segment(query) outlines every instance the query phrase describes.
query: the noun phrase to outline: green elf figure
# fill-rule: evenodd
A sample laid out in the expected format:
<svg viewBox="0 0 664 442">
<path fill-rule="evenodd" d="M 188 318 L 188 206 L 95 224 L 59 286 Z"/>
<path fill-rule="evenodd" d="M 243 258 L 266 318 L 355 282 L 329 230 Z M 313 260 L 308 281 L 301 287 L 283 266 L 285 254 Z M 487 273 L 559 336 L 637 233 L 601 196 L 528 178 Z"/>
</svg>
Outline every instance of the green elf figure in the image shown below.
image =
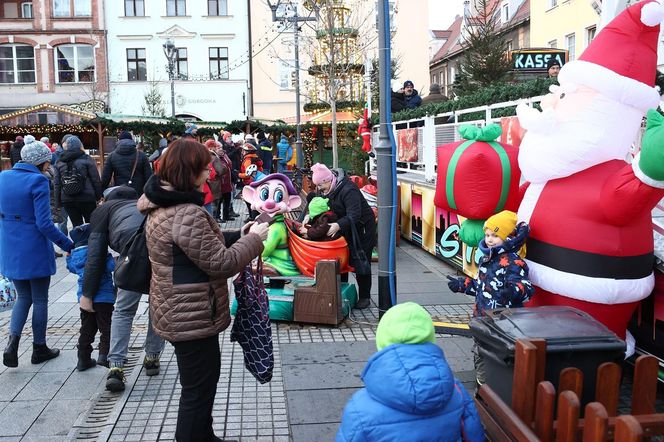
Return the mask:
<svg viewBox="0 0 664 442">
<path fill-rule="evenodd" d="M 264 213 L 270 215 L 272 219 L 268 234 L 268 238 L 263 242 L 264 246 L 262 257 L 264 264 L 264 275 L 269 276 L 279 275 L 284 276 L 295 276 L 301 274 L 292 258 L 288 245 L 288 229 L 285 223 L 283 214 L 300 207 L 302 201 L 291 181 L 286 175 L 279 173 L 272 173 L 244 187 L 242 194 L 243 199 L 250 204 L 251 208 L 262 214 Z"/>
</svg>

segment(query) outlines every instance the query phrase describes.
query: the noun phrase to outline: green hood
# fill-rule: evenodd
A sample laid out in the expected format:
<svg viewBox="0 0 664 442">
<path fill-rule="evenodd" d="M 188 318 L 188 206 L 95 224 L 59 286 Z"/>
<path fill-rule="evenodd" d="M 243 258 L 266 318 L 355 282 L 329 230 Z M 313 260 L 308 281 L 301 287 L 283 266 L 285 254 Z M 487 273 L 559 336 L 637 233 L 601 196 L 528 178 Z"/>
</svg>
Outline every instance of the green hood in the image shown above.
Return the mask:
<svg viewBox="0 0 664 442">
<path fill-rule="evenodd" d="M 330 210 L 328 204 L 329 198 L 315 197 L 309 202 L 308 208 L 310 219 L 312 219 L 321 214 L 326 212 Z"/>
<path fill-rule="evenodd" d="M 423 307 L 416 303 L 412 302 L 406 302 L 395 306 L 389 309 L 383 316 L 379 323 L 376 333 L 376 346 L 379 351 L 390 345 L 399 343 L 406 344 L 418 344 L 428 342 L 435 343 L 435 333 L 433 323 L 431 317 Z"/>
</svg>

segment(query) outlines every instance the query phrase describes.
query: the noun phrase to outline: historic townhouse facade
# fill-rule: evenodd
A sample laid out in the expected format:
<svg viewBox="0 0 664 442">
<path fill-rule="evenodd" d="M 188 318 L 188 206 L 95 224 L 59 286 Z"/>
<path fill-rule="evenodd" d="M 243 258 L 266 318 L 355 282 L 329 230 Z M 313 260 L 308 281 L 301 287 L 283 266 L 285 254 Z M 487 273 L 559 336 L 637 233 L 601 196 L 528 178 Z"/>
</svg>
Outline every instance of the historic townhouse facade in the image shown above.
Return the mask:
<svg viewBox="0 0 664 442">
<path fill-rule="evenodd" d="M 80 108 L 103 110 L 108 98 L 108 84 L 105 27 L 102 0 L 3 0 L 0 4 L 0 114 L 44 103 L 67 105 Z"/>
<path fill-rule="evenodd" d="M 451 26 L 447 30 L 432 31 L 430 44 L 431 54 L 429 65 L 430 82 L 441 84 L 443 94 L 450 97 L 454 95 L 452 87 L 458 73 L 464 50 L 464 36 L 468 31 L 468 27 L 473 25 L 474 18 L 477 14 L 478 3 L 474 0 L 467 0 L 463 16 L 457 16 Z M 505 38 L 507 46 L 505 50 L 510 51 L 535 47 L 532 41 L 531 8 L 531 3 L 537 0 L 489 0 L 486 8 L 495 16 L 499 31 Z"/>
<path fill-rule="evenodd" d="M 171 41 L 175 48 L 175 63 L 174 67 L 175 115 L 181 118 L 228 122 L 252 116 L 250 95 L 249 24 L 248 1 L 212 0 L 115 0 L 106 2 L 106 19 L 108 24 L 110 100 L 111 113 L 129 115 L 160 114 L 146 108 L 146 95 L 161 96 L 164 116 L 172 116 L 171 92 L 167 58 L 164 51 L 164 44 Z"/>
</svg>

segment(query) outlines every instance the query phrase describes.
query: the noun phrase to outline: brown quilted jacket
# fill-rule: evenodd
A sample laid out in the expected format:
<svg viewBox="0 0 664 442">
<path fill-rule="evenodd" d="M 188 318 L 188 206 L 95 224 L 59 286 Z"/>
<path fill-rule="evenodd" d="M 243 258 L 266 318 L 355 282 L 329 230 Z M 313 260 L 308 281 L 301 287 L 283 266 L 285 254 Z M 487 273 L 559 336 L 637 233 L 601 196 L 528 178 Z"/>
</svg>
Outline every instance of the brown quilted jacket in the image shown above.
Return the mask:
<svg viewBox="0 0 664 442">
<path fill-rule="evenodd" d="M 235 237 L 236 241 L 229 247 L 218 225 L 201 205 L 203 194 L 199 192 L 177 192 L 154 176 L 145 186 L 145 193 L 138 201 L 139 210 L 148 215 L 146 226 L 146 238 L 152 269 L 152 277 L 150 291 L 150 311 L 153 328 L 158 335 L 171 342 L 186 341 L 212 336 L 226 329 L 230 322 L 228 287 L 227 279 L 236 274 L 262 252 L 264 246 L 259 236 L 253 233 L 240 238 L 237 231 Z M 226 235 L 229 239 L 234 235 Z"/>
</svg>

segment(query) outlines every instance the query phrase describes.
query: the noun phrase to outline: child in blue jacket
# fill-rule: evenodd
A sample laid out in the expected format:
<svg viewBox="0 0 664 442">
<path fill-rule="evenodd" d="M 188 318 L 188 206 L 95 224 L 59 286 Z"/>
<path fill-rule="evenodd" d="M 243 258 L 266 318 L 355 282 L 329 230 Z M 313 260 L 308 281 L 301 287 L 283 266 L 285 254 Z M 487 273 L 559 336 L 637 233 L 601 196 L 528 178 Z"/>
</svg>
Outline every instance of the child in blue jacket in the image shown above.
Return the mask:
<svg viewBox="0 0 664 442">
<path fill-rule="evenodd" d="M 108 367 L 107 357 L 109 352 L 110 342 L 111 319 L 116 296 L 112 275 L 115 268 L 115 261 L 109 252 L 106 261 L 106 269 L 101 278 L 99 290 L 93 297 L 93 306 L 94 312 L 90 312 L 80 309 L 81 325 L 78 346 L 78 356 L 77 371 L 83 371 L 93 367 L 98 364 Z M 67 259 L 67 267 L 70 272 L 78 275 L 78 288 L 77 295 L 79 302 L 83 292 L 83 280 L 88 251 L 88 241 L 90 234 L 90 224 L 84 224 L 74 228 L 70 233 L 71 238 L 74 243 L 74 247 Z M 97 360 L 91 358 L 96 332 L 99 331 L 99 355 Z"/>
<path fill-rule="evenodd" d="M 484 432 L 474 402 L 465 389 L 454 377 L 441 348 L 435 344 L 434 326 L 430 316 L 419 304 L 407 302 L 393 307 L 383 315 L 376 332 L 376 346 L 379 351 L 370 358 L 361 375 L 366 387 L 356 392 L 345 407 L 340 427 L 336 437 L 336 442 L 385 441 L 455 441 L 484 442 Z"/>
</svg>

